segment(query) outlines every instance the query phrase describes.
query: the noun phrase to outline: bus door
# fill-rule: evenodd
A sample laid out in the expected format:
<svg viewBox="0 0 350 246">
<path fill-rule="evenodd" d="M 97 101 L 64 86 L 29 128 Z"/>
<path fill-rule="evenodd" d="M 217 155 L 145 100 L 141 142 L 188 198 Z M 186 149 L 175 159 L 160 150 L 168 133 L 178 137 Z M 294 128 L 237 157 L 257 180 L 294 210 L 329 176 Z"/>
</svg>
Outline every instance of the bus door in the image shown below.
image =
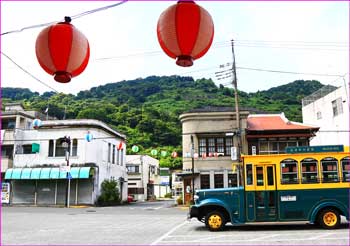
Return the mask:
<svg viewBox="0 0 350 246">
<path fill-rule="evenodd" d="M 276 201 L 277 203 L 276 196 L 276 188 L 275 169 L 275 165 L 254 165 L 255 171 L 255 205 L 254 203 L 256 217 L 255 218 L 256 221 L 273 221 L 277 220 Z"/>
</svg>

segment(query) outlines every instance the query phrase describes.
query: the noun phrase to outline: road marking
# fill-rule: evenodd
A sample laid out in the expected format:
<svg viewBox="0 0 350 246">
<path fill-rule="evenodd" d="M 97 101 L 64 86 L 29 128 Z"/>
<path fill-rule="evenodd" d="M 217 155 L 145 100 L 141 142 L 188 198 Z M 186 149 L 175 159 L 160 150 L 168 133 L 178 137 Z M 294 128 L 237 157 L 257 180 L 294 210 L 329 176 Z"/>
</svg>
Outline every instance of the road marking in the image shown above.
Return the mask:
<svg viewBox="0 0 350 246">
<path fill-rule="evenodd" d="M 253 240 L 242 239 L 236 240 L 233 237 L 232 239 L 228 239 L 218 240 L 215 241 L 216 244 L 224 243 L 225 244 L 230 245 L 234 244 L 247 242 L 248 244 Z M 294 238 L 285 239 L 279 238 L 281 239 L 269 239 L 269 242 L 276 242 L 295 241 L 303 241 L 314 240 L 311 238 L 298 238 L 300 239 Z M 193 240 L 163 240 L 162 243 L 172 243 L 183 244 L 190 243 L 201 242 L 200 238 L 199 240 L 195 241 L 196 240 L 191 241 Z M 346 237 L 339 237 L 335 238 L 327 238 L 327 240 L 347 240 L 350 238 Z M 227 244 L 227 243 L 231 243 L 232 244 Z"/>
<path fill-rule="evenodd" d="M 249 240 L 246 241 L 259 241 L 265 239 L 274 237 L 279 236 L 281 235 L 279 234 L 272 234 L 274 235 L 269 235 L 256 238 Z"/>
<path fill-rule="evenodd" d="M 184 222 L 180 224 L 173 228 L 169 231 L 160 237 L 152 243 L 149 245 L 155 245 L 157 244 L 165 238 L 169 236 L 172 233 L 182 226 L 190 222 L 186 221 L 184 221 Z"/>
<path fill-rule="evenodd" d="M 333 235 L 333 237 L 335 233 L 324 233 L 326 234 L 321 234 L 317 236 L 311 237 L 310 240 L 314 239 L 318 239 L 326 237 L 330 235 Z"/>
</svg>

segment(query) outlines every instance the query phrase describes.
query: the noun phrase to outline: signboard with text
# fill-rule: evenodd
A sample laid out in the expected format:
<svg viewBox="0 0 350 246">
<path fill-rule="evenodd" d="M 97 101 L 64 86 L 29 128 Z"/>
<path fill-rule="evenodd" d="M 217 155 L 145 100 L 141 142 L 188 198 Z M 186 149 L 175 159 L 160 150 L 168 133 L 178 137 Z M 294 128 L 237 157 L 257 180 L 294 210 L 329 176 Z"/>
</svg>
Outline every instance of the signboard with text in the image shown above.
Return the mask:
<svg viewBox="0 0 350 246">
<path fill-rule="evenodd" d="M 327 145 L 323 146 L 300 146 L 286 147 L 286 153 L 307 153 L 314 152 L 318 153 L 323 152 L 343 152 L 344 150 L 344 146 L 342 145 Z"/>
<path fill-rule="evenodd" d="M 2 184 L 1 201 L 1 203 L 8 204 L 10 201 L 10 183 L 4 182 L 0 184 Z"/>
</svg>

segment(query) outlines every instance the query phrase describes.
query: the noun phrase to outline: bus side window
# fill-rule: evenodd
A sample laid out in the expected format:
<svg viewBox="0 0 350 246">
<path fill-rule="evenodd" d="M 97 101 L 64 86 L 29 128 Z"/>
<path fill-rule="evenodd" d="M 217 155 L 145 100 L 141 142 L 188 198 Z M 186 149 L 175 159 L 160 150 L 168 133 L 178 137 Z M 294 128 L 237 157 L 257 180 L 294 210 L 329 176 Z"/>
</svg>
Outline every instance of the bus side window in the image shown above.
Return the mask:
<svg viewBox="0 0 350 246">
<path fill-rule="evenodd" d="M 300 162 L 301 164 L 301 169 L 302 175 L 301 173 L 302 179 L 302 183 L 318 183 L 318 170 L 317 165 L 318 163 L 316 159 L 310 158 L 305 158 Z"/>
<path fill-rule="evenodd" d="M 337 182 L 339 181 L 338 176 L 338 160 L 332 157 L 328 157 L 321 160 L 322 176 L 322 182 Z"/>
<path fill-rule="evenodd" d="M 281 161 L 281 171 L 282 177 L 281 184 L 295 184 L 299 183 L 298 180 L 298 163 L 296 160 L 292 159 L 285 159 Z"/>
<path fill-rule="evenodd" d="M 350 157 L 346 157 L 341 160 L 342 176 L 342 181 L 345 182 L 350 182 Z"/>
<path fill-rule="evenodd" d="M 252 164 L 247 164 L 246 167 L 246 179 L 247 185 L 253 185 L 253 171 Z"/>
<path fill-rule="evenodd" d="M 256 178 L 257 186 L 264 186 L 264 175 L 263 168 L 262 166 L 258 166 L 257 168 L 256 166 Z"/>
</svg>

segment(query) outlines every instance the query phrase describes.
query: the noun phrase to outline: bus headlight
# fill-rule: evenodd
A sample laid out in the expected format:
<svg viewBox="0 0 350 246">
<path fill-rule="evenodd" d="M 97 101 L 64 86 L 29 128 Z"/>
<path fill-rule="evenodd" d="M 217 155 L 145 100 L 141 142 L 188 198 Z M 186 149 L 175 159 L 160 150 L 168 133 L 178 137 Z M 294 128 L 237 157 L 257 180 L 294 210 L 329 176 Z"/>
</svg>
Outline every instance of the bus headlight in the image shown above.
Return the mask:
<svg viewBox="0 0 350 246">
<path fill-rule="evenodd" d="M 199 198 L 199 196 L 198 195 L 194 195 L 194 201 L 196 202 Z"/>
</svg>

